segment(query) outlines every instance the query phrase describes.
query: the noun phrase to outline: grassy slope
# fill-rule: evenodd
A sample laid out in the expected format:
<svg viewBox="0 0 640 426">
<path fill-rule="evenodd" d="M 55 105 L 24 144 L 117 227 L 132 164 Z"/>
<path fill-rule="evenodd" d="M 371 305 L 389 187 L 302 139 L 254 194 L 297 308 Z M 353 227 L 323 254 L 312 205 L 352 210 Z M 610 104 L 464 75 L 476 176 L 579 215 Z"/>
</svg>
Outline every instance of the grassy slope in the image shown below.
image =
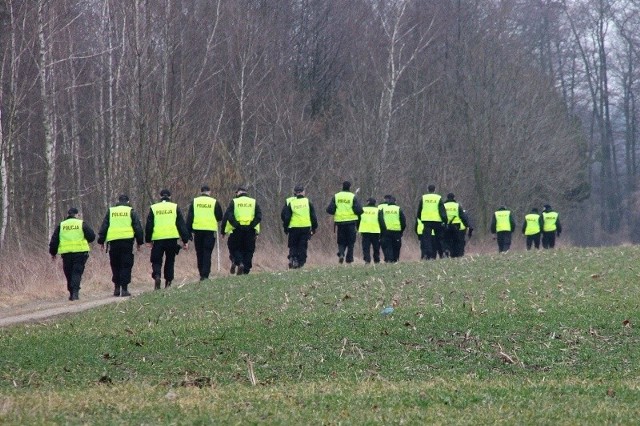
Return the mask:
<svg viewBox="0 0 640 426">
<path fill-rule="evenodd" d="M 355 266 L 231 277 L 141 296 L 132 300 L 52 322 L 0 329 L 0 423 L 208 423 L 212 418 L 224 423 L 361 423 L 366 422 L 497 423 L 634 423 L 640 415 L 639 343 L 636 329 L 640 300 L 640 250 L 635 247 L 596 249 L 569 249 L 373 267 Z M 381 316 L 379 310 L 394 301 L 398 304 L 390 316 Z M 251 370 L 258 386 L 251 386 Z"/>
</svg>

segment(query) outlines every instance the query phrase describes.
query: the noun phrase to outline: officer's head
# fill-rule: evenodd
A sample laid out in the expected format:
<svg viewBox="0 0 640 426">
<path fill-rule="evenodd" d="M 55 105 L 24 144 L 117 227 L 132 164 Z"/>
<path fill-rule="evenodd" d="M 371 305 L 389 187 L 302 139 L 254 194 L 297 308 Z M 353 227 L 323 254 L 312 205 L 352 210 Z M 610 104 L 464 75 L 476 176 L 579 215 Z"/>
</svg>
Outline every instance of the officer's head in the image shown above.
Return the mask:
<svg viewBox="0 0 640 426">
<path fill-rule="evenodd" d="M 171 198 L 171 192 L 167 189 L 163 189 L 160 191 L 160 195 L 161 199 L 167 199 L 167 200 Z"/>
<path fill-rule="evenodd" d="M 239 196 L 246 195 L 247 193 L 247 191 L 245 187 L 241 186 L 239 187 L 238 187 L 235 194 L 239 197 Z"/>
<path fill-rule="evenodd" d="M 299 195 L 304 195 L 304 187 L 301 185 L 296 185 L 294 188 L 294 193 L 296 196 Z"/>
<path fill-rule="evenodd" d="M 201 186 L 201 190 L 200 188 L 201 193 L 206 193 L 206 194 L 210 193 L 210 187 L 208 185 L 205 185 Z"/>
<path fill-rule="evenodd" d="M 128 204 L 129 202 L 130 201 L 128 196 L 124 194 L 122 194 L 118 196 L 118 203 L 124 204 Z"/>
<path fill-rule="evenodd" d="M 73 207 L 70 207 L 67 213 L 69 217 L 75 217 L 77 216 L 79 212 L 77 208 Z"/>
<path fill-rule="evenodd" d="M 367 199 L 367 206 L 375 206 L 376 204 L 376 199 L 371 197 Z"/>
<path fill-rule="evenodd" d="M 551 210 L 551 206 L 548 204 L 546 204 L 543 206 L 545 211 L 549 211 Z"/>
<path fill-rule="evenodd" d="M 435 185 L 431 184 L 428 187 L 428 191 L 432 193 L 435 192 Z"/>
<path fill-rule="evenodd" d="M 499 206 L 498 210 L 507 210 L 506 206 L 504 205 L 500 205 L 502 206 Z"/>
<path fill-rule="evenodd" d="M 447 200 L 449 201 L 453 201 L 455 200 L 455 196 L 454 193 L 448 193 L 447 196 Z"/>
<path fill-rule="evenodd" d="M 351 182 L 347 181 L 344 181 L 342 185 L 342 190 L 345 191 L 349 191 L 351 187 Z"/>
</svg>

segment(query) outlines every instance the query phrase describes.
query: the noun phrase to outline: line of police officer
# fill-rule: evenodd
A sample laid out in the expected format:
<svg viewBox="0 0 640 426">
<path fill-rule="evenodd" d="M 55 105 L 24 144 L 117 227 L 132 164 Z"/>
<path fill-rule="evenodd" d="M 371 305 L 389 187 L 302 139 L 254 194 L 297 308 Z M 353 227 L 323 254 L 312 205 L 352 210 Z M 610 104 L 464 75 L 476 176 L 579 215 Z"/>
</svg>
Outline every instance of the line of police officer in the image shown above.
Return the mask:
<svg viewBox="0 0 640 426">
<path fill-rule="evenodd" d="M 559 237 L 562 231 L 562 227 L 558 212 L 554 211 L 549 204 L 545 204 L 542 213 L 535 207 L 531 209 L 530 213 L 525 215 L 522 228 L 522 233 L 525 237 L 527 251 L 534 247 L 539 250 L 541 240 L 543 248 L 550 249 L 555 247 L 556 236 Z M 500 206 L 493 216 L 491 224 L 491 233 L 496 234 L 499 253 L 507 252 L 510 248 L 512 235 L 516 228 L 516 224 L 511 211 L 504 206 Z"/>
</svg>

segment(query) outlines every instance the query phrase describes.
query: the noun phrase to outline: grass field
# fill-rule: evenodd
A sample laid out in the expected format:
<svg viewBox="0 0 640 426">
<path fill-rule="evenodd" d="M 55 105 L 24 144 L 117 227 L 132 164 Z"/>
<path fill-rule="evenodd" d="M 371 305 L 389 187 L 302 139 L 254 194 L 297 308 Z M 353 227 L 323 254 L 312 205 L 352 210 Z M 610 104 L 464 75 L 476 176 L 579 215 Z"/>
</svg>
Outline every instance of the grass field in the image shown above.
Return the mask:
<svg viewBox="0 0 640 426">
<path fill-rule="evenodd" d="M 335 267 L 222 278 L 147 294 L 120 303 L 44 323 L 0 329 L 0 423 L 9 424 L 426 424 L 637 424 L 640 420 L 640 349 L 637 329 L 640 309 L 640 248 L 619 247 L 514 253 L 392 265 Z M 394 312 L 382 316 L 382 308 L 393 305 Z"/>
</svg>

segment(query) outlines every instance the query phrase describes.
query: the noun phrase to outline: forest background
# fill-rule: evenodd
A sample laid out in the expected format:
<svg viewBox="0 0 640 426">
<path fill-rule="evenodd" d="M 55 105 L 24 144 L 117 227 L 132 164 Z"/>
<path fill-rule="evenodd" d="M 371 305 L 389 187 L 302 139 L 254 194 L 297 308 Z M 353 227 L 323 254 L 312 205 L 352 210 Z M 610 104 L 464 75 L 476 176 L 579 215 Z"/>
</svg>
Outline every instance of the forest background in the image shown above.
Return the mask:
<svg viewBox="0 0 640 426">
<path fill-rule="evenodd" d="M 561 213 L 566 238 L 578 246 L 640 241 L 637 150 L 640 83 L 640 3 L 632 0 L 483 0 L 83 0 L 0 0 L 0 249 L 3 254 L 44 252 L 50 234 L 70 206 L 77 206 L 94 229 L 120 193 L 128 193 L 143 220 L 161 188 L 169 188 L 184 211 L 203 183 L 226 207 L 237 185 L 245 185 L 263 208 L 263 234 L 268 241 L 284 242 L 278 213 L 294 185 L 303 183 L 319 214 L 327 241 L 332 238 L 330 217 L 323 210 L 344 179 L 352 181 L 361 199 L 392 193 L 412 221 L 420 196 L 432 182 L 440 193 L 454 192 L 473 220 L 477 235 L 486 235 L 493 210 L 505 203 L 520 220 L 532 208 L 548 203 Z"/>
</svg>

